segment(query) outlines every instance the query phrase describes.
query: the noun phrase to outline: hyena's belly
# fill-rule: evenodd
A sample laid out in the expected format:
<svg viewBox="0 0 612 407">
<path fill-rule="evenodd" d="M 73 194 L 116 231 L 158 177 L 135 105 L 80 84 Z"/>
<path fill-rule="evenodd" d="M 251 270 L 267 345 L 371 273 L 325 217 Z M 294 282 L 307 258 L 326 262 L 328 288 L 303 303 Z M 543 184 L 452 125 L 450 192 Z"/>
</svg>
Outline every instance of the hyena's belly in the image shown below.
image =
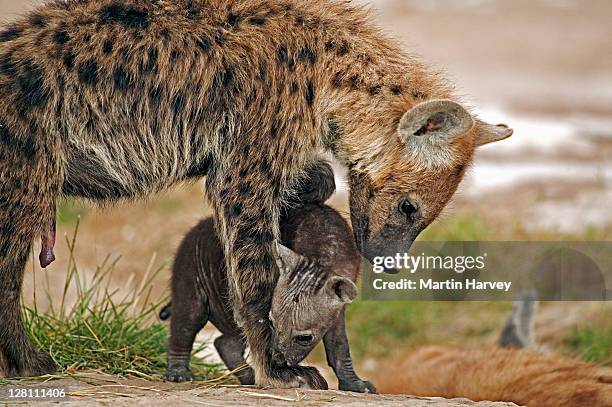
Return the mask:
<svg viewBox="0 0 612 407">
<path fill-rule="evenodd" d="M 164 148 L 160 143 L 153 148 L 143 145 L 102 144 L 89 142 L 85 147 L 72 144 L 67 152 L 63 186 L 63 192 L 68 195 L 82 197 L 94 200 L 102 200 L 131 199 L 145 196 L 168 188 L 189 178 L 205 177 L 210 166 L 207 151 L 200 151 L 193 157 L 172 146 Z"/>
</svg>

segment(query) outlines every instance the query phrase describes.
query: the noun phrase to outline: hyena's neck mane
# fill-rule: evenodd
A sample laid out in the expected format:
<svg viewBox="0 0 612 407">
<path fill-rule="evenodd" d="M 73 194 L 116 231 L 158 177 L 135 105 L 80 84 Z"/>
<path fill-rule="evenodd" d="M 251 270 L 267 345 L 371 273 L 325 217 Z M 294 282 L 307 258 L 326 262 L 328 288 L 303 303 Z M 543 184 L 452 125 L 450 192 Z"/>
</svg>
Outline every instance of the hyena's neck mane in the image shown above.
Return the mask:
<svg viewBox="0 0 612 407">
<path fill-rule="evenodd" d="M 432 99 L 454 99 L 451 85 L 437 72 L 432 72 L 415 57 L 402 51 L 398 43 L 384 35 L 376 26 L 370 13 L 358 7 L 335 2 L 333 7 L 321 14 L 331 16 L 328 25 L 323 28 L 319 46 L 321 57 L 321 70 L 318 84 L 323 93 L 320 102 L 325 147 L 333 152 L 338 159 L 346 165 L 368 173 L 373 167 L 384 166 L 384 162 L 376 162 L 377 158 L 389 157 L 396 146 L 397 127 L 403 114 L 416 104 Z"/>
</svg>

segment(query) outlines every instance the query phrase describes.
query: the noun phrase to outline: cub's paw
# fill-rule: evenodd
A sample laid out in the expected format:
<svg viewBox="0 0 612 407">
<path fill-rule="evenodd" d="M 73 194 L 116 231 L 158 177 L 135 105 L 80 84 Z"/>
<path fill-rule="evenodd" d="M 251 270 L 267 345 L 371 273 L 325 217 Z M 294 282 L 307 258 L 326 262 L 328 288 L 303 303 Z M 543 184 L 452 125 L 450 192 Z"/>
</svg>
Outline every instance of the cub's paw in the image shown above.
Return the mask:
<svg viewBox="0 0 612 407">
<path fill-rule="evenodd" d="M 175 366 L 171 367 L 168 367 L 164 376 L 163 377 L 164 380 L 174 382 L 180 382 L 193 381 L 194 379 L 193 373 L 191 371 L 187 366 Z"/>
<path fill-rule="evenodd" d="M 348 391 L 361 393 L 365 393 L 378 394 L 378 391 L 372 383 L 368 381 L 358 380 L 347 382 L 339 382 L 339 389 L 343 391 Z"/>
</svg>

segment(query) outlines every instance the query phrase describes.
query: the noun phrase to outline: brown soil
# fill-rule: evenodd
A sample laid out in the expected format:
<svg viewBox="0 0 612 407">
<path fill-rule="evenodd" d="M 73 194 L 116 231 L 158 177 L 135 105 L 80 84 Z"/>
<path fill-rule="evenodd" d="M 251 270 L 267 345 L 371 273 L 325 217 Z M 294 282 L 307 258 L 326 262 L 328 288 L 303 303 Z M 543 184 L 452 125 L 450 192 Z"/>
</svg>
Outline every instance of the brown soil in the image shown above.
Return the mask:
<svg viewBox="0 0 612 407">
<path fill-rule="evenodd" d="M 228 386 L 211 383 L 198 383 L 178 384 L 132 378 L 120 380 L 93 373 L 83 375 L 79 380 L 71 379 L 63 379 L 42 384 L 38 383 L 18 384 L 19 387 L 67 388 L 68 399 L 60 401 L 62 406 L 83 405 L 84 402 L 89 406 L 151 406 L 186 405 L 222 406 L 229 405 L 258 406 L 278 406 L 293 403 L 305 406 L 386 406 L 429 407 L 440 406 L 461 407 L 474 406 L 483 407 L 496 406 L 505 407 L 516 406 L 512 403 L 473 402 L 465 399 L 446 400 L 439 398 L 431 398 L 394 395 L 375 395 L 344 392 L 334 390 L 324 391 L 262 389 L 251 387 Z M 42 406 L 58 405 L 57 401 L 24 402 L 25 405 Z"/>
</svg>

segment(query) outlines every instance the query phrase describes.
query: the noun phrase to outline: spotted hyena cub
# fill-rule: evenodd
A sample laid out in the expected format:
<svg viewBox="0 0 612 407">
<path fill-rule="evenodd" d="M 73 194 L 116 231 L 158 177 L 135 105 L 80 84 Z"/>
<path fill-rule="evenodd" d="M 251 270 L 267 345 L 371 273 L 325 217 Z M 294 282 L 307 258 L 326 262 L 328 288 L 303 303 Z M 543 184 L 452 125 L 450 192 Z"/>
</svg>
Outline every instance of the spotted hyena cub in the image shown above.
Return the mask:
<svg viewBox="0 0 612 407">
<path fill-rule="evenodd" d="M 354 283 L 359 273 L 360 257 L 346 221 L 333 208 L 320 204 L 307 204 L 286 215 L 280 222 L 282 240 L 288 247 L 278 244 L 275 257 L 280 270 L 280 276 L 274 293 L 269 317 L 273 325 L 276 363 L 294 366 L 303 360 L 322 339 L 325 346 L 328 362 L 337 376 L 340 390 L 363 392 L 377 392 L 370 382 L 360 379 L 354 371 L 345 330 L 344 306 L 356 297 L 357 289 Z M 212 218 L 206 218 L 188 233 L 179 247 L 172 272 L 172 303 L 161 309 L 160 318 L 167 319 L 172 312 L 166 379 L 174 381 L 192 380 L 192 375 L 189 366 L 189 359 L 195 337 L 208 320 L 223 333 L 213 342 L 226 366 L 232 371 L 245 364 L 244 353 L 246 345 L 241 331 L 233 320 L 231 305 L 228 301 L 228 285 L 223 252 L 215 232 Z M 249 367 L 235 373 L 242 384 L 254 384 L 253 370 Z"/>
</svg>

